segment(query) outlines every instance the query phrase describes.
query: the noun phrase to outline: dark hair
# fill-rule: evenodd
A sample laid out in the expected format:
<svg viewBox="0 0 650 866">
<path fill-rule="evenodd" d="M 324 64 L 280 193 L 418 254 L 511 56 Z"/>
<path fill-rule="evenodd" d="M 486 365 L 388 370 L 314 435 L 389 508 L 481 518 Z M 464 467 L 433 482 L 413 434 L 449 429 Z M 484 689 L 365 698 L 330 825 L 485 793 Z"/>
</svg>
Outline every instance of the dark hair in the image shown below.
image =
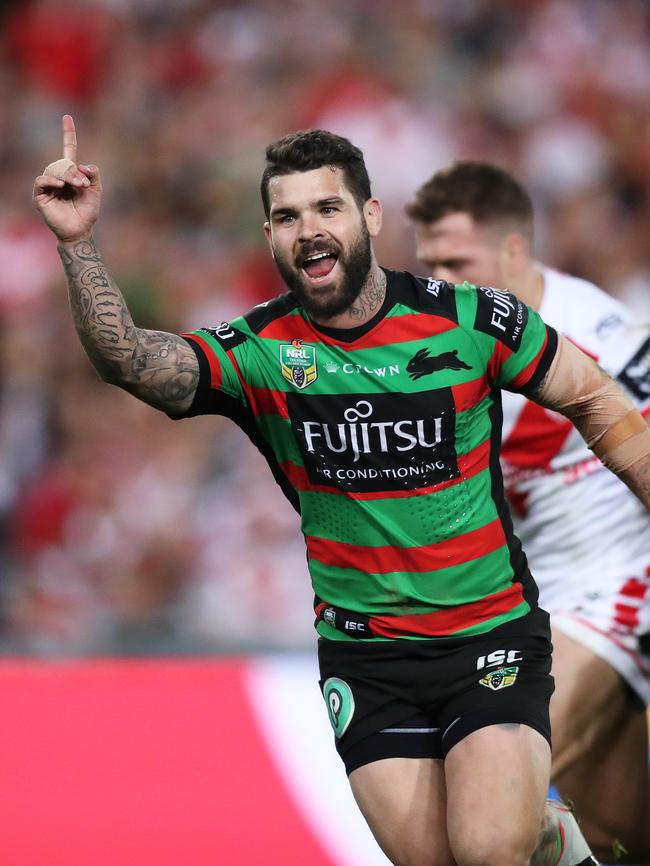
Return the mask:
<svg viewBox="0 0 650 866">
<path fill-rule="evenodd" d="M 436 221 L 449 213 L 466 212 L 478 223 L 509 221 L 517 223 L 528 235 L 532 235 L 533 209 L 531 199 L 524 187 L 506 170 L 486 162 L 462 160 L 435 174 L 417 190 L 414 200 L 405 207 L 407 215 L 415 221 L 427 223 Z"/>
<path fill-rule="evenodd" d="M 261 178 L 261 195 L 267 219 L 270 212 L 268 189 L 270 179 L 276 176 L 312 170 L 328 165 L 342 169 L 346 185 L 354 197 L 360 209 L 371 196 L 371 189 L 362 151 L 347 139 L 325 130 L 313 129 L 291 133 L 270 144 L 266 150 L 267 163 Z"/>
</svg>

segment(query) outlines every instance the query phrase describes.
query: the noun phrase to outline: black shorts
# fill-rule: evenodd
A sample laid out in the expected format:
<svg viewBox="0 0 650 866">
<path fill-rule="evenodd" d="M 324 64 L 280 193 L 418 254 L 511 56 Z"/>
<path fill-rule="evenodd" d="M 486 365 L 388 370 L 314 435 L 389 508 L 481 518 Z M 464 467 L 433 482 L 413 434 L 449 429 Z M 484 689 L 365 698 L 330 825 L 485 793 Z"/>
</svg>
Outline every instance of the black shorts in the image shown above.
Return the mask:
<svg viewBox="0 0 650 866">
<path fill-rule="evenodd" d="M 485 634 L 457 639 L 366 641 L 319 640 L 320 683 L 336 738 L 336 746 L 348 773 L 367 763 L 386 757 L 421 757 L 444 758 L 454 745 L 470 733 L 489 724 L 520 723 L 539 731 L 550 742 L 549 702 L 554 689 L 554 681 L 550 674 L 552 649 L 548 613 L 538 609 L 523 617 L 498 627 Z"/>
</svg>

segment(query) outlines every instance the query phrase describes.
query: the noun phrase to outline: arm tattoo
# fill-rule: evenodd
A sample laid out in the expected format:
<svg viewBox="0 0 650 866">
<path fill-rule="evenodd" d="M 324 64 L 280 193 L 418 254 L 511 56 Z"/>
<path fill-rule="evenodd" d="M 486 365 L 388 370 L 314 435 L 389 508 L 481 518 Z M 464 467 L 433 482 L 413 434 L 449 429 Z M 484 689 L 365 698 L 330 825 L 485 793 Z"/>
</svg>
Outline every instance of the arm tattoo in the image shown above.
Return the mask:
<svg viewBox="0 0 650 866">
<path fill-rule="evenodd" d="M 197 359 L 187 342 L 174 334 L 136 328 L 121 292 L 108 272 L 94 241 L 90 239 L 59 245 L 59 252 L 67 278 L 70 302 L 75 327 L 88 357 L 102 378 L 106 381 L 124 388 L 143 400 L 163 410 L 182 411 L 190 407 L 197 386 L 199 373 Z"/>
</svg>

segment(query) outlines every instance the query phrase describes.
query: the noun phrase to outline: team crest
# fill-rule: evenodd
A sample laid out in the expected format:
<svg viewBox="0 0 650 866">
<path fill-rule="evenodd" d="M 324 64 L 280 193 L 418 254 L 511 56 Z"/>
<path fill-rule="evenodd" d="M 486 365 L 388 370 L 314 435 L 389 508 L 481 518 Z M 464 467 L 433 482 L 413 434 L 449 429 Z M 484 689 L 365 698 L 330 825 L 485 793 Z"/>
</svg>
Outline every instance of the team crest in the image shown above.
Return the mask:
<svg viewBox="0 0 650 866">
<path fill-rule="evenodd" d="M 316 347 L 304 345 L 302 339 L 293 339 L 290 344 L 280 344 L 280 357 L 281 369 L 283 377 L 298 389 L 304 389 L 314 382 L 318 376 L 316 356 Z"/>
<path fill-rule="evenodd" d="M 517 677 L 519 668 L 516 666 L 510 667 L 500 668 L 490 672 L 480 679 L 479 683 L 484 686 L 493 690 L 499 690 L 513 685 Z"/>
</svg>

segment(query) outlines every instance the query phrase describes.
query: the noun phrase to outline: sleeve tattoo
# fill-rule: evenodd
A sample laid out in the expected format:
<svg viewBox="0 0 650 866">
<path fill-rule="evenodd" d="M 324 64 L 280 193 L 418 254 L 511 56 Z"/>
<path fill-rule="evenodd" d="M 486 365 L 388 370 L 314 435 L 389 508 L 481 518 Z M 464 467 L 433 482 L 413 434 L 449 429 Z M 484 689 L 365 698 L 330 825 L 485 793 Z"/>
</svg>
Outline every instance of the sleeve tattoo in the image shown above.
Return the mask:
<svg viewBox="0 0 650 866">
<path fill-rule="evenodd" d="M 108 272 L 94 241 L 90 239 L 58 246 L 68 284 L 69 296 L 74 324 L 82 344 L 91 362 L 103 380 L 119 386 L 157 408 L 168 411 L 183 411 L 190 406 L 197 387 L 199 372 L 197 358 L 186 340 L 174 334 L 136 328 L 120 290 Z"/>
</svg>

